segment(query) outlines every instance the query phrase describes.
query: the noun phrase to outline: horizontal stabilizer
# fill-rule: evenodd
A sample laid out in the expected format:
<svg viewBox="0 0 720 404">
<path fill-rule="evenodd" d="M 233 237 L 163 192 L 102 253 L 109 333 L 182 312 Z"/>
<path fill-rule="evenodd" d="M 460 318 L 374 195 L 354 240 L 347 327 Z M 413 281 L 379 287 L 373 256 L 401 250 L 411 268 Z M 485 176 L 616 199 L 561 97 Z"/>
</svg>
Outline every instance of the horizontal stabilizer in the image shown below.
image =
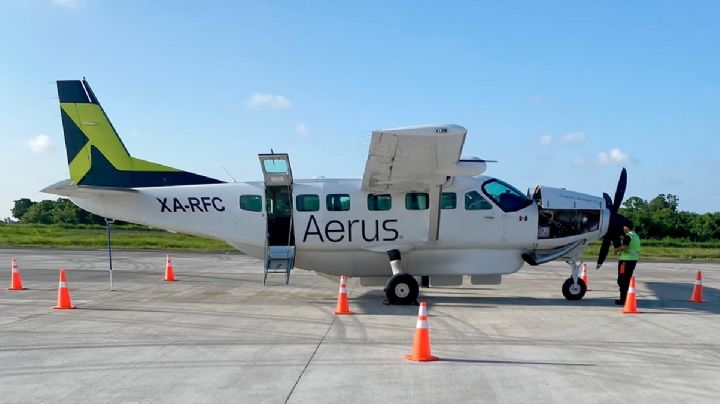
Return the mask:
<svg viewBox="0 0 720 404">
<path fill-rule="evenodd" d="M 82 199 L 87 198 L 91 198 L 101 196 L 114 196 L 133 195 L 138 193 L 136 189 L 126 188 L 77 185 L 72 181 L 67 179 L 51 185 L 41 190 L 41 192 L 73 198 L 78 198 Z"/>
</svg>

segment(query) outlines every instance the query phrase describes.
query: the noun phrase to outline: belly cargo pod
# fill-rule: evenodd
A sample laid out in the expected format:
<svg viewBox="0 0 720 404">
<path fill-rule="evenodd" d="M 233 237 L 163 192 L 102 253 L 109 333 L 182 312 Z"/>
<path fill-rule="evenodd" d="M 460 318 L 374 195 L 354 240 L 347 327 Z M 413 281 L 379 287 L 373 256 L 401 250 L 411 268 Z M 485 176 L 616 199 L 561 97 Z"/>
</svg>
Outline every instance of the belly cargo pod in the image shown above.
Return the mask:
<svg viewBox="0 0 720 404">
<path fill-rule="evenodd" d="M 538 233 L 538 239 L 544 239 L 568 237 L 598 230 L 601 225 L 601 210 L 605 208 L 603 199 L 589 195 L 571 191 L 565 189 L 542 186 L 538 186 L 533 195 L 533 199 L 538 205 L 539 210 Z"/>
</svg>

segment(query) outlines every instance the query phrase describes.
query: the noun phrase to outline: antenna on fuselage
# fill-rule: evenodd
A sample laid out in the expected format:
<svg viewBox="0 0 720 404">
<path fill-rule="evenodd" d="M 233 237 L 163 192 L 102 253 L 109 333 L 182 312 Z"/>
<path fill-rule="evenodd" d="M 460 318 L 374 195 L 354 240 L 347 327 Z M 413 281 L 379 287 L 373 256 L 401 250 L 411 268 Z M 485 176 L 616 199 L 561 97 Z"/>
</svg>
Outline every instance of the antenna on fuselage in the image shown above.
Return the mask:
<svg viewBox="0 0 720 404">
<path fill-rule="evenodd" d="M 237 181 L 227 169 L 223 166 L 221 166 L 221 167 L 233 181 L 235 183 L 237 183 Z"/>
</svg>

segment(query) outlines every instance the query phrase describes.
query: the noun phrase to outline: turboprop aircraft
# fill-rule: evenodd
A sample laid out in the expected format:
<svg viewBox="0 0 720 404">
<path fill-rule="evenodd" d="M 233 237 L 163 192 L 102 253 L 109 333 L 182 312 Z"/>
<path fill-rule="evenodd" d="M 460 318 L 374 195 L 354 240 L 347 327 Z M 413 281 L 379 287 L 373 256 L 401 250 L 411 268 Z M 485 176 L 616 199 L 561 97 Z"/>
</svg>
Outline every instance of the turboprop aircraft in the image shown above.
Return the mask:
<svg viewBox="0 0 720 404">
<path fill-rule="evenodd" d="M 581 254 L 592 240 L 604 238 L 597 264 L 602 266 L 611 242 L 620 236 L 624 219 L 618 212 L 626 187 L 626 172 L 623 168 L 614 199 L 603 193 L 603 198 L 541 185 L 525 194 L 500 179 L 483 176 L 488 160 L 460 157 L 467 131 L 459 125 L 428 125 L 373 131 L 363 178 L 294 180 L 288 154 L 258 154 L 264 182 L 230 183 L 131 157 L 86 80 L 57 81 L 70 178 L 49 186 L 42 191 L 71 198 L 76 205 L 99 216 L 223 240 L 239 250 L 264 261 L 264 284 L 270 272 L 283 272 L 287 285 L 293 268 L 317 271 L 323 274 L 359 277 L 362 285 L 384 285 L 389 304 L 414 304 L 419 292 L 418 277 L 423 286 L 461 285 L 466 275 L 472 284 L 500 284 L 502 276 L 518 271 L 525 262 L 534 266 L 561 258 L 570 264 L 571 275 L 562 286 L 562 293 L 569 301 L 582 299 L 587 285 L 578 276 Z"/>
</svg>

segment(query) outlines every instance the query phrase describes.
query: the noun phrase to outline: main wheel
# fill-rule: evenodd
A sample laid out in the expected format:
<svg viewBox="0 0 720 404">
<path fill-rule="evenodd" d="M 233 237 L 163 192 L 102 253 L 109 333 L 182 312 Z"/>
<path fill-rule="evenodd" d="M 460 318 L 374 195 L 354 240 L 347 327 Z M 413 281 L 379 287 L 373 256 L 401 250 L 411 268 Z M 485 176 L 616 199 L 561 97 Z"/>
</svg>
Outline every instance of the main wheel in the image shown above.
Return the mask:
<svg viewBox="0 0 720 404">
<path fill-rule="evenodd" d="M 579 300 L 583 298 L 587 290 L 587 287 L 584 281 L 580 278 L 578 278 L 577 285 L 574 282 L 572 277 L 569 277 L 564 283 L 562 287 L 562 292 L 564 297 L 568 300 Z"/>
<path fill-rule="evenodd" d="M 384 290 L 389 304 L 398 304 L 407 305 L 416 303 L 419 292 L 419 287 L 415 278 L 409 274 L 405 273 L 401 273 L 392 276 L 387 282 Z"/>
</svg>

